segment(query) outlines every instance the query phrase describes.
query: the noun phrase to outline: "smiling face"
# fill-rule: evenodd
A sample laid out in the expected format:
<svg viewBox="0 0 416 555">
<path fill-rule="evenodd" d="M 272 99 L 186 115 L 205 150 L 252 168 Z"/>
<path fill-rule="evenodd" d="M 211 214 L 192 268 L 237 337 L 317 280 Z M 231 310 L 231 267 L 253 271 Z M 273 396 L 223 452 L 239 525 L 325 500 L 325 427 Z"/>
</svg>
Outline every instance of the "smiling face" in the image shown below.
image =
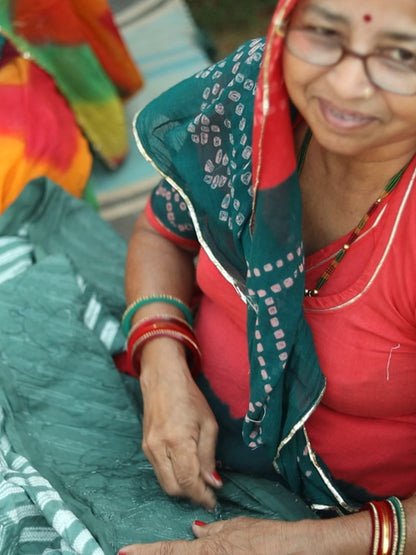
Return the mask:
<svg viewBox="0 0 416 555">
<path fill-rule="evenodd" d="M 416 95 L 402 95 L 384 90 L 372 83 L 367 76 L 362 59 L 352 55 L 346 55 L 338 64 L 327 67 L 319 66 L 298 58 L 286 48 L 283 59 L 284 77 L 290 97 L 304 117 L 318 142 L 329 151 L 349 156 L 357 156 L 373 160 L 384 160 L 413 154 L 416 150 Z M 415 0 L 336 0 L 300 0 L 291 18 L 290 27 L 306 27 L 330 37 L 334 42 L 357 54 L 386 53 L 394 59 L 404 60 L 410 69 L 416 68 L 416 4 Z"/>
</svg>

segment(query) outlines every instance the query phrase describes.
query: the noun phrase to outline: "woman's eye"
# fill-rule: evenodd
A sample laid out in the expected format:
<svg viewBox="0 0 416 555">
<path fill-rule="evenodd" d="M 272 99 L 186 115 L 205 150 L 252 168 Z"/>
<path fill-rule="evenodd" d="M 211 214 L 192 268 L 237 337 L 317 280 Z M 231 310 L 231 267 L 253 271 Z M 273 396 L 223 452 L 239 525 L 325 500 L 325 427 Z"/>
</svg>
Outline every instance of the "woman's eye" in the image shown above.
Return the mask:
<svg viewBox="0 0 416 555">
<path fill-rule="evenodd" d="M 306 25 L 305 30 L 312 34 L 314 34 L 323 38 L 327 37 L 330 38 L 334 38 L 338 36 L 338 33 L 333 29 L 327 27 L 321 26 L 307 26 Z"/>
<path fill-rule="evenodd" d="M 398 48 L 391 48 L 387 49 L 383 49 L 381 54 L 392 61 L 401 63 L 412 66 L 416 65 L 416 53 L 406 49 Z"/>
</svg>

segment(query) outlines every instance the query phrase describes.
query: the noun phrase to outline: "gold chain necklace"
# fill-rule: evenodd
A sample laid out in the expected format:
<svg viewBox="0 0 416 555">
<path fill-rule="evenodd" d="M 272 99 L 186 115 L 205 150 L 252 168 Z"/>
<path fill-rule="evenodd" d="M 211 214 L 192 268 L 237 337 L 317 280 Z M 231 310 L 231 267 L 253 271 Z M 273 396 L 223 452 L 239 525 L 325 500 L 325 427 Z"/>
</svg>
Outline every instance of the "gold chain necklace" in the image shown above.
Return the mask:
<svg viewBox="0 0 416 555">
<path fill-rule="evenodd" d="M 360 235 L 366 223 L 387 196 L 394 190 L 405 170 L 407 166 L 407 164 L 391 178 L 378 197 L 350 234 L 343 246 L 339 249 L 330 263 L 321 275 L 313 289 L 305 288 L 304 295 L 311 297 L 318 296 L 320 290 L 332 275 L 352 245 Z M 298 173 L 300 174 L 306 157 L 306 153 L 312 136 L 312 132 L 308 129 L 301 147 L 298 159 Z"/>
</svg>

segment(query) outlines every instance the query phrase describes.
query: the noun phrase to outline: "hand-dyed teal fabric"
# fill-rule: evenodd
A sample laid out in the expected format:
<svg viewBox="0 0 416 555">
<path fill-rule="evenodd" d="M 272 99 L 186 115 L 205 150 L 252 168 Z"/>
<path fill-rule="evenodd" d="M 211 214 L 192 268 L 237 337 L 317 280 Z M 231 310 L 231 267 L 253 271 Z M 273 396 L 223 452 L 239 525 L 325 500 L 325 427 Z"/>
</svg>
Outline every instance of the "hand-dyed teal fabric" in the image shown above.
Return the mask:
<svg viewBox="0 0 416 555">
<path fill-rule="evenodd" d="M 253 142 L 254 133 L 262 120 L 255 110 L 260 69 L 271 59 L 263 57 L 265 45 L 264 40 L 256 39 L 245 44 L 226 59 L 200 72 L 164 93 L 138 114 L 134 125 L 139 148 L 165 178 L 165 194 L 155 191 L 151 205 L 158 218 L 176 235 L 183 236 L 178 228 L 171 227 L 173 222 L 179 221 L 187 239 L 191 223 L 201 245 L 227 280 L 231 282 L 247 304 L 249 354 L 250 358 L 250 400 L 243 428 L 244 441 L 251 447 L 264 446 L 274 461 L 276 469 L 291 489 L 315 506 L 354 511 L 354 505 L 335 485 L 326 466 L 311 449 L 303 424 L 319 403 L 325 387 L 325 380 L 319 366 L 310 330 L 303 315 L 304 275 L 304 258 L 301 228 L 301 200 L 294 155 L 290 107 L 281 77 L 276 73 L 281 99 L 270 108 L 270 113 L 283 116 L 275 121 L 269 143 L 262 145 L 269 156 L 262 166 L 258 182 L 259 146 Z M 185 217 L 180 203 L 170 202 L 176 190 L 188 206 L 188 222 Z M 277 168 L 280 178 L 270 182 L 273 168 Z M 253 165 L 255 151 L 257 166 Z"/>
<path fill-rule="evenodd" d="M 118 333 L 120 319 L 125 306 L 123 283 L 126 243 L 89 207 L 47 180 L 39 179 L 29 184 L 0 219 L 0 553 L 10 555 L 23 554 L 114 555 L 121 546 L 132 543 L 192 537 L 190 526 L 194 519 L 211 520 L 242 515 L 291 520 L 316 517 L 314 513 L 296 496 L 277 483 L 235 474 L 223 474 L 224 485 L 215 514 L 209 514 L 185 500 L 172 499 L 163 493 L 148 462 L 141 451 L 141 411 L 139 381 L 117 372 L 111 355 L 124 349 L 124 341 Z"/>
</svg>

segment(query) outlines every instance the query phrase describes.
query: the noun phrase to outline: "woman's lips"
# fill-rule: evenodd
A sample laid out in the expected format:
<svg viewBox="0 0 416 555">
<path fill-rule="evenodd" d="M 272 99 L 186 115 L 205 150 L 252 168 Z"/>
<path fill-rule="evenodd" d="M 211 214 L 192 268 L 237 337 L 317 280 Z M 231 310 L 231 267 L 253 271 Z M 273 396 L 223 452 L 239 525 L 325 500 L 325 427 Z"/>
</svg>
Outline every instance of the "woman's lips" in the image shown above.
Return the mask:
<svg viewBox="0 0 416 555">
<path fill-rule="evenodd" d="M 343 130 L 349 130 L 363 127 L 374 121 L 374 118 L 363 114 L 359 112 L 346 110 L 340 108 L 331 103 L 321 99 L 319 99 L 320 110 L 325 120 L 333 127 Z"/>
</svg>

